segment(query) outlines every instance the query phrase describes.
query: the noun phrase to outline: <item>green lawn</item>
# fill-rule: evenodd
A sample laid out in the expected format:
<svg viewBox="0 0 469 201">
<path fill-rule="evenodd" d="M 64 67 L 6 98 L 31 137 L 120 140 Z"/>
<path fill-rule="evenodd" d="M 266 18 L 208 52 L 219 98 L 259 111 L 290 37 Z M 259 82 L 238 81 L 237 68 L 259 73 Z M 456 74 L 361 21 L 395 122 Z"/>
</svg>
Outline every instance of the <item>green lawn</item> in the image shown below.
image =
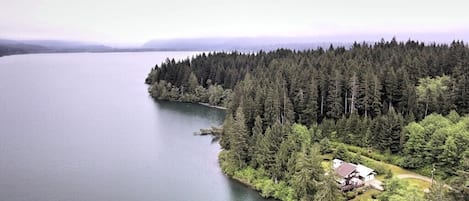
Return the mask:
<svg viewBox="0 0 469 201">
<path fill-rule="evenodd" d="M 398 166 L 386 163 L 381 161 L 377 161 L 367 157 L 363 156 L 361 156 L 367 159 L 365 160 L 369 160 L 379 164 L 383 165 L 385 168 L 390 169 L 394 176 L 400 175 L 401 174 L 418 175 L 420 175 L 416 173 L 409 170 L 404 169 Z M 410 178 L 408 179 L 403 179 L 406 180 L 410 183 L 408 184 L 413 184 L 417 186 L 423 190 L 427 189 L 430 187 L 431 183 L 429 183 L 429 182 L 417 179 Z M 383 174 L 375 176 L 377 179 L 383 182 L 385 181 L 385 175 Z"/>
<path fill-rule="evenodd" d="M 402 179 L 409 182 L 409 184 L 413 184 L 417 186 L 418 187 L 423 190 L 428 189 L 430 188 L 431 184 L 430 182 L 425 181 L 417 179 L 411 178 L 405 178 L 407 179 Z"/>
<path fill-rule="evenodd" d="M 395 165 L 387 163 L 383 161 L 379 161 L 363 155 L 361 155 L 362 159 L 375 164 L 382 166 L 387 169 L 391 170 L 394 176 L 400 175 L 402 174 L 417 175 L 421 175 L 410 170 L 405 169 Z M 409 182 L 409 184 L 414 185 L 423 190 L 428 189 L 431 185 L 431 183 L 426 181 L 413 178 L 406 178 L 405 180 Z M 371 195 L 380 193 L 381 192 L 375 189 L 370 189 L 353 199 L 355 201 L 367 201 L 371 199 Z M 329 170 L 331 168 L 331 164 L 330 160 L 332 159 L 332 154 L 328 154 L 328 155 L 323 157 L 324 161 L 321 164 L 325 170 Z M 347 145 L 353 149 L 348 152 L 353 155 L 358 154 L 355 152 L 352 150 L 359 150 L 363 148 Z M 376 178 L 384 183 L 386 179 L 385 178 L 385 174 L 376 175 Z M 381 155 L 383 158 L 385 157 Z"/>
<path fill-rule="evenodd" d="M 398 166 L 382 162 L 378 162 L 381 163 L 387 168 L 391 170 L 391 171 L 394 175 L 401 174 L 407 174 L 420 175 L 416 173 L 409 170 L 404 169 Z"/>
<path fill-rule="evenodd" d="M 373 159 L 366 156 L 361 155 L 361 157 L 365 160 L 370 161 L 377 164 L 384 166 L 386 169 L 390 169 L 393 174 L 396 175 L 401 174 L 405 174 L 420 175 L 416 173 L 409 170 L 407 170 L 398 166 L 381 161 L 378 161 Z M 355 154 L 357 153 L 351 152 L 351 154 Z"/>
</svg>

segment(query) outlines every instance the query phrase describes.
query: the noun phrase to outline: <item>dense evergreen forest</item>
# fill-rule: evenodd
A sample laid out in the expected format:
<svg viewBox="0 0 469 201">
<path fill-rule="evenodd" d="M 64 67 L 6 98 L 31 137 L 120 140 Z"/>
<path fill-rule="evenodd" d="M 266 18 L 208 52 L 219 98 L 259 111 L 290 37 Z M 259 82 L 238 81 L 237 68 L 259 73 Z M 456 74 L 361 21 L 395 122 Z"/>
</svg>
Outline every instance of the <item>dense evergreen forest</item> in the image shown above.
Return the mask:
<svg viewBox="0 0 469 201">
<path fill-rule="evenodd" d="M 445 200 L 469 200 L 469 117 L 465 117 L 469 112 L 469 47 L 459 40 L 449 44 L 426 44 L 414 41 L 399 42 L 394 39 L 373 44 L 355 42 L 351 48 L 333 47 L 301 51 L 281 49 L 271 52 L 243 53 L 235 52 L 227 53 L 223 52 L 203 54 L 180 61 L 169 60 L 153 68 L 146 80 L 151 95 L 157 99 L 190 102 L 203 102 L 227 107 L 227 115 L 220 143 L 224 150 L 220 155 L 220 162 L 224 171 L 233 177 L 248 178 L 246 182 L 262 190 L 263 195 L 286 200 L 336 200 L 342 195 L 333 188 L 334 182 L 321 166 L 322 154 L 331 154 L 353 161 L 363 161 L 362 157 L 384 161 L 417 171 L 425 175 L 431 175 L 434 166 L 436 178 L 453 186 L 451 191 L 445 193 Z M 346 157 L 348 145 L 365 149 Z M 387 193 L 382 193 L 380 200 L 390 200 Z M 421 199 L 431 200 L 433 191 Z M 373 167 L 380 173 L 386 172 L 378 167 Z"/>
</svg>

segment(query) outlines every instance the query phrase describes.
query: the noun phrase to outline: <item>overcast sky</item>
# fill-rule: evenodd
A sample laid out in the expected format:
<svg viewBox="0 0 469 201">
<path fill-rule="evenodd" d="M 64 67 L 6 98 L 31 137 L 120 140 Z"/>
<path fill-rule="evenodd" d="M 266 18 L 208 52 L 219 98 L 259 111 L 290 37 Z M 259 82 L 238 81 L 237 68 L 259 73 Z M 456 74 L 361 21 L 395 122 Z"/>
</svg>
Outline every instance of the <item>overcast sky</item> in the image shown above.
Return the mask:
<svg viewBox="0 0 469 201">
<path fill-rule="evenodd" d="M 319 1 L 307 0 L 162 0 L 0 0 L 1 9 L 0 16 L 0 37 L 16 39 L 59 39 L 95 41 L 110 43 L 142 43 L 151 39 L 248 36 L 327 36 L 368 34 L 441 34 L 469 40 L 469 4 L 463 0 L 391 0 L 387 1 L 371 0 L 323 0 Z"/>
</svg>

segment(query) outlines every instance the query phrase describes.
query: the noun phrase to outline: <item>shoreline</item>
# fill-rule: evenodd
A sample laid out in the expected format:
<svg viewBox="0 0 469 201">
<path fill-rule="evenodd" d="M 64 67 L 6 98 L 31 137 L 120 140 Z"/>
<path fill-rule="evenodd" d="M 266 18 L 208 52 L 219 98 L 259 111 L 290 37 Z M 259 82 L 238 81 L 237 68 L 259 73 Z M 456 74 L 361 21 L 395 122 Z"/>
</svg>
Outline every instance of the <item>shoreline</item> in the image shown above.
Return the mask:
<svg viewBox="0 0 469 201">
<path fill-rule="evenodd" d="M 198 102 L 184 101 L 176 100 L 160 99 L 158 97 L 154 97 L 150 95 L 150 97 L 151 97 L 156 100 L 159 101 L 175 102 L 180 103 L 186 103 L 197 104 L 208 107 L 213 108 L 219 109 L 221 110 L 225 110 L 225 111 L 229 109 L 226 107 L 214 105 L 208 104 L 210 103 Z"/>
<path fill-rule="evenodd" d="M 230 175 L 224 172 L 222 168 L 221 167 L 220 162 L 221 162 L 220 158 L 218 158 L 219 166 L 220 167 L 223 174 L 224 175 L 229 179 L 234 181 L 252 190 L 257 192 L 259 196 L 266 200 L 273 201 L 283 201 L 279 199 L 274 197 L 268 196 L 270 197 L 264 197 L 262 194 L 262 189 L 256 188 L 256 186 L 252 183 L 249 182 L 242 178 L 238 177 L 237 177 L 234 175 Z"/>
<path fill-rule="evenodd" d="M 249 182 L 237 177 L 228 175 L 225 172 L 224 175 L 233 180 L 247 187 L 256 191 L 260 194 L 262 192 L 256 188 L 253 184 L 249 183 Z"/>
<path fill-rule="evenodd" d="M 220 106 L 212 105 L 208 103 L 199 102 L 196 104 L 198 104 L 209 107 L 223 110 L 227 110 L 228 108 Z"/>
</svg>

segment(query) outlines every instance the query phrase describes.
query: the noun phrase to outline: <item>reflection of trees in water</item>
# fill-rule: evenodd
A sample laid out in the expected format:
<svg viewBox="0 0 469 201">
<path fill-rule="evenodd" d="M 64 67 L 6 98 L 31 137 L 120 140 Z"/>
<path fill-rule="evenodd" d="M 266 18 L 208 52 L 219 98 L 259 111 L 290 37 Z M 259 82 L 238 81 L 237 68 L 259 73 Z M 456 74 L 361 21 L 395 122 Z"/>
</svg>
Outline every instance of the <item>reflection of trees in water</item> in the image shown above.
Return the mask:
<svg viewBox="0 0 469 201">
<path fill-rule="evenodd" d="M 278 201 L 270 197 L 270 199 L 261 197 L 260 193 L 237 181 L 233 180 L 229 181 L 231 182 L 226 182 L 229 184 L 230 188 L 230 196 L 231 196 L 229 200 L 234 201 L 240 200 L 247 201 Z"/>
<path fill-rule="evenodd" d="M 212 108 L 205 106 L 193 103 L 183 103 L 166 101 L 154 100 L 158 108 L 159 109 L 163 111 L 169 111 L 176 112 L 181 114 L 203 118 L 205 118 L 213 122 L 216 122 L 216 124 L 221 125 L 225 116 L 225 111 L 220 109 Z"/>
</svg>

